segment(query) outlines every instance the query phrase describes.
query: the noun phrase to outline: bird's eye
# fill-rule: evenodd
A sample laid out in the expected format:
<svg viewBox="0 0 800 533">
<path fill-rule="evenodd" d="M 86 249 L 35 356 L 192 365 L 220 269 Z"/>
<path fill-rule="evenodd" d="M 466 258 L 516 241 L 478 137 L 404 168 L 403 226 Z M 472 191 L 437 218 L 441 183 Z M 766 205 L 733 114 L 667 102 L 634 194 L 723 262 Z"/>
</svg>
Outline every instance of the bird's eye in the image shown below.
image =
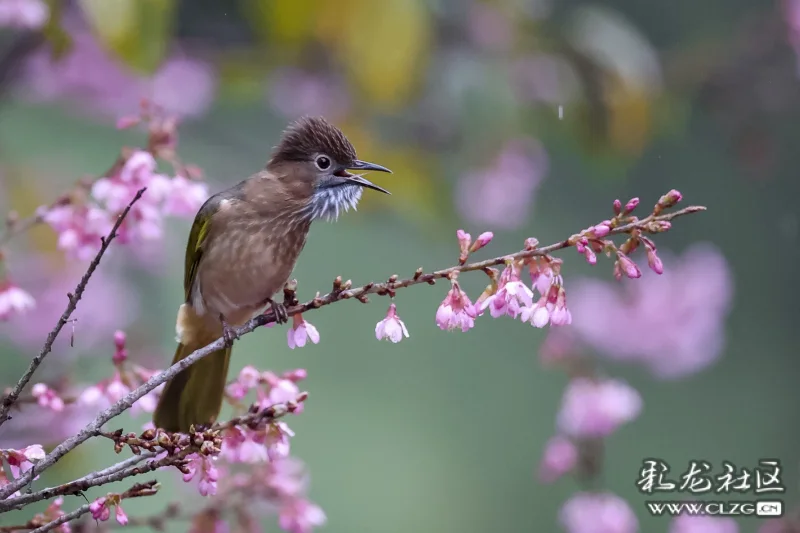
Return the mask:
<svg viewBox="0 0 800 533">
<path fill-rule="evenodd" d="M 321 155 L 316 158 L 315 163 L 317 167 L 321 170 L 325 170 L 329 169 L 331 165 L 331 161 L 329 157 Z"/>
</svg>

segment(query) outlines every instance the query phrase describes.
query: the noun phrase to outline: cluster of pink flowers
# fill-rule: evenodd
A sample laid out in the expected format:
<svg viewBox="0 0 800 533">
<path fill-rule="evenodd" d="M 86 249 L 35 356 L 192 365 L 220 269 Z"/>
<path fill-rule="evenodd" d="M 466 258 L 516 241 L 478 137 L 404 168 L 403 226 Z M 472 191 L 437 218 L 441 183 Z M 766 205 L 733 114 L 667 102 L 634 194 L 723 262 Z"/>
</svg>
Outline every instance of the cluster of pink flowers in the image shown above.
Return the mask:
<svg viewBox="0 0 800 533">
<path fill-rule="evenodd" d="M 310 533 L 314 528 L 324 525 L 327 519 L 323 509 L 308 499 L 308 476 L 304 465 L 293 457 L 257 464 L 247 471 L 227 477 L 220 484 L 220 497 L 235 496 L 245 501 L 241 511 L 250 522 L 257 519 L 250 514 L 264 511 L 277 513 L 280 528 L 289 533 Z M 208 531 L 228 531 L 228 525 L 218 513 L 201 512 L 194 518 L 190 532 L 197 533 Z"/>
<path fill-rule="evenodd" d="M 21 98 L 40 102 L 60 101 L 81 106 L 84 110 L 97 115 L 118 115 L 134 111 L 142 98 L 147 98 L 168 112 L 184 117 L 202 116 L 212 104 L 217 90 L 217 74 L 213 65 L 199 57 L 187 54 L 179 42 L 170 42 L 170 54 L 152 75 L 144 75 L 129 68 L 99 42 L 93 29 L 89 27 L 79 5 L 64 5 L 60 16 L 59 25 L 70 34 L 71 45 L 66 54 L 55 60 L 49 46 L 40 47 L 23 62 L 18 83 Z M 3 0 L 0 4 L 44 4 L 44 0 Z"/>
<path fill-rule="evenodd" d="M 253 428 L 232 427 L 225 430 L 221 456 L 230 463 L 256 463 L 286 458 L 290 452 L 290 439 L 295 434 L 284 421 L 275 421 L 263 427 Z M 301 392 L 296 384 L 306 378 L 305 370 L 299 369 L 286 372 L 280 376 L 268 371 L 260 372 L 252 366 L 246 366 L 241 371 L 236 380 L 229 384 L 226 390 L 228 400 L 235 405 L 241 405 L 241 400 L 252 391 L 255 391 L 256 400 L 255 405 L 261 410 L 276 404 L 296 400 Z M 303 410 L 302 402 L 294 412 L 298 414 Z"/>
<path fill-rule="evenodd" d="M 96 180 L 91 189 L 91 201 L 80 203 L 73 202 L 44 210 L 42 217 L 58 234 L 58 248 L 79 260 L 87 260 L 94 256 L 101 244 L 101 238 L 108 234 L 118 214 L 122 212 L 141 188 L 147 188 L 140 201 L 133 206 L 120 229 L 120 242 L 133 242 L 159 239 L 162 235 L 162 222 L 164 214 L 189 218 L 194 216 L 201 205 L 209 197 L 206 184 L 179 175 L 173 178 L 157 173 L 157 163 L 151 153 L 139 150 L 131 154 L 121 168 L 112 175 Z"/>
<path fill-rule="evenodd" d="M 113 376 L 86 388 L 78 397 L 78 404 L 103 409 L 115 403 L 155 375 L 161 371 L 146 368 L 127 362 L 126 336 L 123 332 L 119 331 L 114 334 L 115 351 L 112 357 L 115 369 Z M 130 410 L 131 415 L 136 415 L 142 412 L 151 413 L 155 410 L 163 385 L 161 385 L 134 403 Z"/>
<path fill-rule="evenodd" d="M 45 458 L 45 453 L 41 445 L 36 444 L 28 446 L 20 450 L 10 449 L 0 449 L 0 488 L 10 483 L 3 465 L 7 465 L 12 479 L 16 479 L 29 470 L 39 461 Z M 19 491 L 11 496 L 12 497 L 19 495 Z"/>
<path fill-rule="evenodd" d="M 110 494 L 105 497 L 99 497 L 90 504 L 89 509 L 93 519 L 100 521 L 106 521 L 110 518 L 111 510 L 113 507 L 116 521 L 124 527 L 128 522 L 128 518 L 121 505 L 121 498 L 115 494 Z"/>
</svg>

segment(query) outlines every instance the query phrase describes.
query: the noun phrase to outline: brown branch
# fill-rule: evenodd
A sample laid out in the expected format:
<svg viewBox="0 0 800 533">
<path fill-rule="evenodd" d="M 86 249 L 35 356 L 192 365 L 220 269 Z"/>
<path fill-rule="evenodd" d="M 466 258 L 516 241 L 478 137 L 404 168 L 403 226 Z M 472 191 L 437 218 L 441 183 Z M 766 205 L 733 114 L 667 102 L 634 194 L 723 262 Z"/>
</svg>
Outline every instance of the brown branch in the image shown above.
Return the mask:
<svg viewBox="0 0 800 533">
<path fill-rule="evenodd" d="M 34 475 L 40 474 L 82 443 L 97 435 L 103 425 L 129 408 L 139 399 L 201 359 L 227 346 L 226 340 L 222 337 L 200 349 L 156 375 L 111 406 L 99 413 L 95 419 L 75 435 L 62 442 L 37 464 L 36 468 L 24 474 L 20 478 L 0 489 L 0 513 L 4 508 L 2 500 L 30 483 Z M 529 249 L 483 261 L 454 266 L 426 274 L 420 268 L 411 279 L 396 280 L 394 275 L 389 281 L 381 283 L 369 283 L 357 288 L 333 291 L 302 304 L 292 305 L 287 310 L 289 315 L 296 315 L 340 301 L 354 298 L 364 302 L 369 294 L 390 295 L 400 288 L 426 283 L 433 284 L 437 279 L 450 278 L 457 272 L 484 270 L 493 266 L 502 265 L 511 260 L 545 256 L 553 252 L 573 246 L 579 241 L 579 235 L 574 235 L 565 240 L 542 248 Z M 707 210 L 700 206 L 692 206 L 670 213 L 653 214 L 641 220 L 634 220 L 626 224 L 613 227 L 607 235 L 615 235 L 635 231 L 648 232 L 654 223 L 668 221 L 678 217 Z M 239 337 L 276 320 L 275 310 L 270 310 L 253 318 L 243 326 L 236 329 L 236 333 Z M 286 293 L 290 301 L 294 298 L 293 290 Z"/>
<path fill-rule="evenodd" d="M 76 519 L 90 512 L 90 504 L 85 504 L 77 509 L 33 530 L 29 533 L 45 533 L 54 529 L 63 524 Z M 161 486 L 155 480 L 147 482 L 136 484 L 123 493 L 118 495 L 120 500 L 149 496 L 156 494 Z"/>
<path fill-rule="evenodd" d="M 68 293 L 68 305 L 54 328 L 49 334 L 41 351 L 31 362 L 28 369 L 22 376 L 10 393 L 4 396 L 0 405 L 0 427 L 10 418 L 8 413 L 17 400 L 20 394 L 44 359 L 51 350 L 52 346 L 65 324 L 69 322 L 70 318 L 83 294 L 88 283 L 111 243 L 118 236 L 117 232 L 135 202 L 141 198 L 146 188 L 141 188 L 118 217 L 116 222 L 107 236 L 101 239 L 101 247 L 76 287 L 74 293 Z"/>
<path fill-rule="evenodd" d="M 210 442 L 218 452 L 221 445 L 220 435 L 223 430 L 236 426 L 256 427 L 276 420 L 297 410 L 299 404 L 307 399 L 308 393 L 303 392 L 293 401 L 275 404 L 260 410 L 251 408 L 250 412 L 213 425 L 204 431 L 189 435 L 177 433 L 156 432 L 152 430 L 146 431 L 140 436 L 122 434 L 122 429 L 115 432 L 98 432 L 96 436 L 101 436 L 114 441 L 119 452 L 125 445 L 140 454 L 100 471 L 82 477 L 70 482 L 6 500 L 0 500 L 0 512 L 22 508 L 33 503 L 55 497 L 80 494 L 91 488 L 119 481 L 166 467 L 183 465 L 187 456 L 193 453 L 204 453 L 204 442 Z M 168 455 L 160 459 L 148 461 L 144 464 L 137 464 L 152 458 L 162 451 L 167 451 Z"/>
</svg>

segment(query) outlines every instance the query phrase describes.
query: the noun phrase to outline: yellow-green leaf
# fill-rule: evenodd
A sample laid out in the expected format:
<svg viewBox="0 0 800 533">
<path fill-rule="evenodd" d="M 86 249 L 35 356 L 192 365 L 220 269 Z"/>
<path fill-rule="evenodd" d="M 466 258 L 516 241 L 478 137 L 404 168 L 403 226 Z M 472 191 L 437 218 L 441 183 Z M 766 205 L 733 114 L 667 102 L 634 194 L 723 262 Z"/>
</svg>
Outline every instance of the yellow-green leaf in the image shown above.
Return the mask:
<svg viewBox="0 0 800 533">
<path fill-rule="evenodd" d="M 93 32 L 103 45 L 118 56 L 123 62 L 133 69 L 144 74 L 151 74 L 158 68 L 165 56 L 172 31 L 176 5 L 176 0 L 80 0 L 80 5 Z"/>
</svg>

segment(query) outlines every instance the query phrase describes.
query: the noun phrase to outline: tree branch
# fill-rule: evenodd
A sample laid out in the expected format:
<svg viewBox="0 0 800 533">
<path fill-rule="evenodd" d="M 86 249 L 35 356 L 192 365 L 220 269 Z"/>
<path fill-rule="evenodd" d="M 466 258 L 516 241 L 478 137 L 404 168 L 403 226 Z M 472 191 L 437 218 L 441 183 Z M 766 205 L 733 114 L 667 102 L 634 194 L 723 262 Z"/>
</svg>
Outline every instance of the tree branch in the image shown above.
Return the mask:
<svg viewBox="0 0 800 533">
<path fill-rule="evenodd" d="M 113 440 L 121 447 L 124 445 L 149 450 L 105 469 L 92 473 L 70 482 L 6 500 L 0 501 L 0 513 L 22 508 L 32 503 L 58 496 L 75 495 L 94 487 L 123 480 L 127 478 L 151 472 L 168 466 L 179 466 L 189 454 L 202 452 L 202 440 L 199 445 L 195 439 L 198 435 L 194 435 L 192 439 L 186 438 L 183 447 L 165 448 L 155 432 L 151 438 L 126 436 L 120 430 L 114 433 L 98 433 L 98 435 Z M 213 425 L 202 433 L 206 440 L 213 440 L 223 430 L 236 426 L 250 426 L 274 421 L 296 410 L 299 403 L 304 402 L 308 395 L 306 392 L 300 394 L 294 402 L 282 402 L 254 412 L 250 412 Z M 153 457 L 166 450 L 169 455 L 142 465 L 137 464 Z"/>
<path fill-rule="evenodd" d="M 215 341 L 199 349 L 161 373 L 154 376 L 113 405 L 100 412 L 95 419 L 75 435 L 65 440 L 55 448 L 31 470 L 0 490 L 0 509 L 2 509 L 3 500 L 31 482 L 32 477 L 41 473 L 53 465 L 69 452 L 90 438 L 97 435 L 103 425 L 129 408 L 139 399 L 201 359 L 226 346 L 225 338 L 221 337 Z M 323 296 L 319 296 L 305 303 L 291 306 L 287 310 L 290 316 L 316 309 L 340 301 L 354 298 L 364 301 L 368 294 L 393 294 L 396 289 L 424 283 L 433 284 L 438 279 L 450 278 L 454 273 L 481 270 L 504 264 L 508 261 L 547 255 L 555 251 L 574 246 L 579 240 L 579 235 L 574 235 L 565 240 L 542 248 L 529 249 L 479 262 L 454 266 L 426 274 L 419 268 L 412 278 L 397 281 L 395 276 L 382 283 L 368 283 L 360 287 L 344 290 L 340 287 Z M 681 210 L 664 214 L 653 214 L 645 218 L 612 228 L 607 235 L 628 233 L 634 230 L 645 231 L 655 222 L 669 221 L 677 217 L 707 210 L 701 206 L 691 206 Z M 258 328 L 276 321 L 275 311 L 271 309 L 255 317 L 235 330 L 239 337 Z"/>
<path fill-rule="evenodd" d="M 101 239 L 101 247 L 76 287 L 74 293 L 68 293 L 68 305 L 54 328 L 49 334 L 41 351 L 31 362 L 28 369 L 22 376 L 12 391 L 5 396 L 0 404 L 0 427 L 10 418 L 8 414 L 11 408 L 18 399 L 20 394 L 44 359 L 51 350 L 53 344 L 64 326 L 69 320 L 83 294 L 90 279 L 111 243 L 118 236 L 117 232 L 135 202 L 141 198 L 146 188 L 141 188 L 118 217 L 116 222 L 107 236 Z"/>
<path fill-rule="evenodd" d="M 71 512 L 63 515 L 61 517 L 33 530 L 28 533 L 45 533 L 54 529 L 63 524 L 76 519 L 90 512 L 90 504 L 86 504 Z M 136 484 L 122 494 L 119 494 L 119 499 L 123 500 L 127 499 L 155 495 L 160 487 L 156 481 L 151 481 L 140 484 Z"/>
</svg>

